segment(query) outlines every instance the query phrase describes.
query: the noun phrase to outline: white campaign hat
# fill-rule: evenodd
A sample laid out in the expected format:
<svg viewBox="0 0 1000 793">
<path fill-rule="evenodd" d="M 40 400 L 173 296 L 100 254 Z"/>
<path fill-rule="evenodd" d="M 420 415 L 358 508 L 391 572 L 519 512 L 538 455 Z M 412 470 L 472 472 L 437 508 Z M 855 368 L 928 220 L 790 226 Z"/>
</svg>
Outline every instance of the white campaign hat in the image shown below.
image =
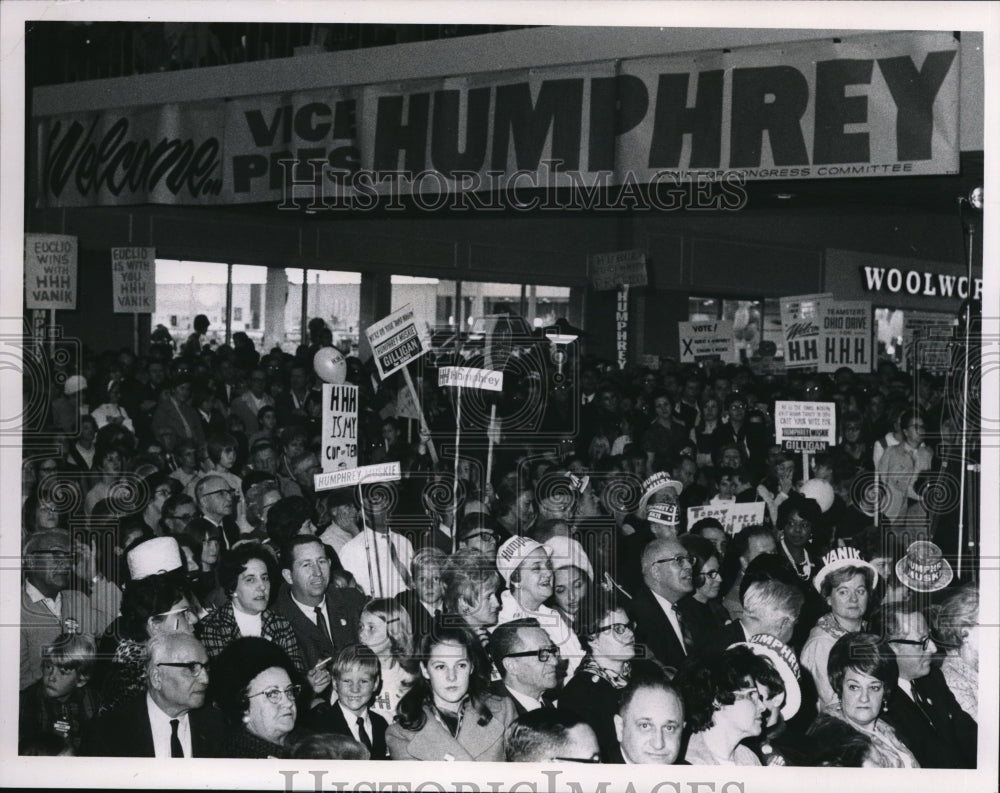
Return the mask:
<svg viewBox="0 0 1000 793">
<path fill-rule="evenodd" d="M 637 512 L 641 515 L 653 495 L 665 489 L 674 489 L 675 495 L 679 496 L 683 490 L 683 484 L 672 478 L 665 472 L 660 471 L 655 473 L 648 477 L 643 481 L 641 486 L 643 491 L 638 504 Z"/>
<path fill-rule="evenodd" d="M 837 570 L 847 567 L 861 567 L 870 569 L 873 575 L 872 584 L 873 589 L 878 580 L 878 573 L 876 568 L 869 562 L 863 559 L 859 550 L 851 545 L 832 549 L 823 558 L 823 565 L 813 580 L 813 584 L 817 592 L 822 592 L 822 584 L 828 576 Z"/>
<path fill-rule="evenodd" d="M 498 570 L 505 582 L 509 585 L 511 575 L 529 554 L 540 548 L 550 557 L 552 552 L 550 548 L 526 536 L 515 536 L 504 542 L 498 550 L 496 562 Z"/>
<path fill-rule="evenodd" d="M 542 544 L 549 549 L 554 571 L 570 566 L 574 566 L 584 571 L 592 582 L 594 578 L 593 567 L 581 544 L 576 540 L 560 535 L 553 535 Z"/>
<path fill-rule="evenodd" d="M 175 538 L 171 537 L 156 537 L 138 544 L 127 553 L 127 562 L 130 576 L 133 581 L 141 580 L 150 576 L 173 571 L 183 567 L 183 563 L 179 546 Z"/>
<path fill-rule="evenodd" d="M 775 637 L 768 634 L 756 634 L 747 642 L 729 646 L 746 646 L 757 655 L 767 659 L 780 675 L 785 691 L 785 701 L 781 709 L 781 715 L 786 721 L 797 713 L 801 704 L 801 692 L 799 681 L 801 672 L 799 663 L 793 650 Z"/>
</svg>

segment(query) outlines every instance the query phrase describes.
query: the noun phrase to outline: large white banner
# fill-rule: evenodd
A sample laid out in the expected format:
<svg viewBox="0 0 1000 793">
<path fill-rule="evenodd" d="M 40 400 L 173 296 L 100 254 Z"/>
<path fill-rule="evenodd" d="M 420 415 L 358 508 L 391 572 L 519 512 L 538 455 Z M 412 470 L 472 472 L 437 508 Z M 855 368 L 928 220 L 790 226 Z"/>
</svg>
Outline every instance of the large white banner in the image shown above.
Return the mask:
<svg viewBox="0 0 1000 793">
<path fill-rule="evenodd" d="M 673 184 L 698 180 L 719 181 L 739 201 L 738 181 L 951 174 L 959 171 L 959 52 L 957 40 L 948 32 L 906 32 L 641 58 L 367 85 L 335 85 L 303 92 L 241 96 L 221 101 L 129 108 L 37 118 L 38 159 L 33 163 L 38 204 L 45 207 L 148 203 L 219 204 L 286 201 L 294 181 L 297 195 L 318 204 L 347 199 L 367 205 L 388 194 L 435 196 L 534 187 L 565 187 L 590 193 L 602 187 L 647 184 L 659 187 L 658 200 L 669 204 Z"/>
</svg>

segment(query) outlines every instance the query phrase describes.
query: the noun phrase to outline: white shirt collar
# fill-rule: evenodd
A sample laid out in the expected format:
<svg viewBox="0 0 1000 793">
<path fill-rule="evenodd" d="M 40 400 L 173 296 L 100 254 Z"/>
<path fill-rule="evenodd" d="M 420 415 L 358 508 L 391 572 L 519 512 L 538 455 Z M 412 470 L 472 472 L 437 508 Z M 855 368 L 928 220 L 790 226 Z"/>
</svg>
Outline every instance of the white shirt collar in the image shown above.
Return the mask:
<svg viewBox="0 0 1000 793">
<path fill-rule="evenodd" d="M 510 686 L 505 684 L 505 685 L 510 696 L 523 706 L 526 710 L 530 711 L 538 709 L 542 707 L 542 704 L 540 700 L 532 698 L 515 690 Z"/>
<path fill-rule="evenodd" d="M 671 625 L 682 647 L 686 650 L 683 639 L 683 633 L 677 615 L 674 611 L 674 604 L 651 589 L 649 589 L 660 606 Z"/>
<path fill-rule="evenodd" d="M 289 594 L 293 602 L 312 623 L 316 625 L 316 621 L 315 607 L 304 604 L 297 600 L 290 589 Z M 325 596 L 318 606 L 321 610 L 326 620 L 328 628 L 330 624 L 329 617 L 326 606 L 326 599 Z"/>
<path fill-rule="evenodd" d="M 156 758 L 171 758 L 170 741 L 172 729 L 169 722 L 176 717 L 178 721 L 178 737 L 186 759 L 192 757 L 191 731 L 190 729 L 189 712 L 173 717 L 163 711 L 147 691 L 146 700 L 147 710 L 154 746 L 154 754 Z"/>
<path fill-rule="evenodd" d="M 44 604 L 55 616 L 60 617 L 61 613 L 62 600 L 60 591 L 54 598 L 47 597 L 43 594 L 33 585 L 27 581 L 25 583 L 25 590 L 31 602 L 36 604 L 40 602 Z"/>
</svg>

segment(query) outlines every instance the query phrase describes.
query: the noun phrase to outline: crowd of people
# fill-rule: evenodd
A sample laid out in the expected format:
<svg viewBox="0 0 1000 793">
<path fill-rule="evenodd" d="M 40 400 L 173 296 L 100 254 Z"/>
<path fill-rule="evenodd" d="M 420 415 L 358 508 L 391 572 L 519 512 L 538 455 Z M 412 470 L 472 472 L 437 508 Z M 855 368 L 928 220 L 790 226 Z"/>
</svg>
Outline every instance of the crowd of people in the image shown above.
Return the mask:
<svg viewBox="0 0 1000 793">
<path fill-rule="evenodd" d="M 359 387 L 358 463 L 400 462 L 401 480 L 316 491 L 315 475 L 323 470 L 322 383 L 311 362 L 333 340 L 329 329 L 314 319 L 310 342 L 293 355 L 275 349 L 262 356 L 242 333 L 229 345 L 203 349 L 196 334 L 179 350 L 156 342 L 143 357 L 126 350 L 84 355 L 62 371 L 48 426 L 60 448 L 24 446 L 19 743 L 21 754 L 148 757 L 303 758 L 732 765 L 975 768 L 977 761 L 979 598 L 974 577 L 953 566 L 957 505 L 941 497 L 956 467 L 959 425 L 943 379 L 903 374 L 886 361 L 874 372 L 755 374 L 749 365 L 687 364 L 662 357 L 658 370 L 584 358 L 555 384 L 512 378 L 495 400 L 496 423 L 467 408 L 456 453 L 457 404 L 425 366 L 419 396 L 427 425 L 406 418 L 400 374 L 384 380 L 344 348 L 346 381 Z M 776 400 L 832 402 L 836 405 L 838 444 L 803 456 L 774 444 Z M 688 520 L 688 509 L 761 503 L 760 521 L 735 530 L 724 516 Z M 531 393 L 540 398 L 536 433 L 513 432 L 503 416 L 520 414 Z"/>
</svg>

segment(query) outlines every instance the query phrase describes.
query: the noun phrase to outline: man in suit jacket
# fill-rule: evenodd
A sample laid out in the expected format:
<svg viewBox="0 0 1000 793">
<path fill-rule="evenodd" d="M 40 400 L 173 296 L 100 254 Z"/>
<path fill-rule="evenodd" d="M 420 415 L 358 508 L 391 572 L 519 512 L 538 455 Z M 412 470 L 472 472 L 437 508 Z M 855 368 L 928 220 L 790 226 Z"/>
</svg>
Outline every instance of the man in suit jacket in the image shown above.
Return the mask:
<svg viewBox="0 0 1000 793">
<path fill-rule="evenodd" d="M 193 391 L 193 382 L 190 376 L 181 374 L 172 381 L 171 388 L 162 392 L 152 418 L 152 431 L 154 435 L 162 428 L 169 425 L 178 437 L 190 439 L 200 446 L 205 442 L 200 416 L 191 402 Z"/>
<path fill-rule="evenodd" d="M 497 626 L 490 635 L 489 654 L 500 671 L 502 678 L 490 684 L 490 691 L 497 696 L 512 699 L 518 716 L 543 707 L 552 707 L 547 695 L 555 690 L 558 684 L 558 672 L 559 660 L 550 637 L 534 617 L 514 620 Z M 542 661 L 539 651 L 548 656 Z"/>
<path fill-rule="evenodd" d="M 274 400 L 267 391 L 267 376 L 263 369 L 255 368 L 250 373 L 248 390 L 230 402 L 230 412 L 236 415 L 243 421 L 245 433 L 248 437 L 259 430 L 258 414 L 261 409 L 266 406 L 274 407 Z"/>
<path fill-rule="evenodd" d="M 207 652 L 192 634 L 180 633 L 158 634 L 148 642 L 147 695 L 129 700 L 114 710 L 99 717 L 89 725 L 81 746 L 81 754 L 88 756 L 172 758 L 183 757 L 216 757 L 225 732 L 224 721 L 220 712 L 210 707 L 204 707 L 209 680 Z"/>
<path fill-rule="evenodd" d="M 680 604 L 682 598 L 693 590 L 692 558 L 676 538 L 656 538 L 642 551 L 641 562 L 643 585 L 636 588 L 634 595 L 626 609 L 636 626 L 637 657 L 641 657 L 643 647 L 662 664 L 677 669 L 695 648 L 692 630 L 693 617 L 685 615 Z"/>
<path fill-rule="evenodd" d="M 939 669 L 932 666 L 932 658 L 937 649 L 930 637 L 926 617 L 912 605 L 899 604 L 885 609 L 873 622 L 872 632 L 885 637 L 895 655 L 899 671 L 898 685 L 887 698 L 886 709 L 882 717 L 895 731 L 923 768 L 975 768 L 977 763 L 977 724 L 958 704 Z"/>
<path fill-rule="evenodd" d="M 363 594 L 354 588 L 331 587 L 330 562 L 323 544 L 317 537 L 310 535 L 295 535 L 283 548 L 280 555 L 281 574 L 284 580 L 273 609 L 291 623 L 307 669 L 312 670 L 319 662 L 335 658 L 340 649 L 357 642 L 359 617 L 366 600 Z"/>
<path fill-rule="evenodd" d="M 221 533 L 225 549 L 231 548 L 240 538 L 240 529 L 234 517 L 237 493 L 225 479 L 216 475 L 206 475 L 198 481 L 195 487 L 195 499 L 202 516 L 189 523 L 188 533 L 197 538 L 201 538 L 210 530 L 214 536 Z"/>
<path fill-rule="evenodd" d="M 352 738 L 366 747 L 372 760 L 388 759 L 385 737 L 388 722 L 381 716 L 369 709 L 381 682 L 381 665 L 378 658 L 365 644 L 351 644 L 340 651 L 332 666 L 332 674 L 334 691 L 330 702 L 322 702 L 308 713 L 303 720 L 306 726 L 321 732 L 330 732 Z"/>
<path fill-rule="evenodd" d="M 795 585 L 774 579 L 755 581 L 748 586 L 743 596 L 740 618 L 729 623 L 720 631 L 708 637 L 700 649 L 706 654 L 725 651 L 731 644 L 748 641 L 751 637 L 760 634 L 770 635 L 787 644 L 791 639 L 805 599 L 801 589 Z"/>
</svg>

